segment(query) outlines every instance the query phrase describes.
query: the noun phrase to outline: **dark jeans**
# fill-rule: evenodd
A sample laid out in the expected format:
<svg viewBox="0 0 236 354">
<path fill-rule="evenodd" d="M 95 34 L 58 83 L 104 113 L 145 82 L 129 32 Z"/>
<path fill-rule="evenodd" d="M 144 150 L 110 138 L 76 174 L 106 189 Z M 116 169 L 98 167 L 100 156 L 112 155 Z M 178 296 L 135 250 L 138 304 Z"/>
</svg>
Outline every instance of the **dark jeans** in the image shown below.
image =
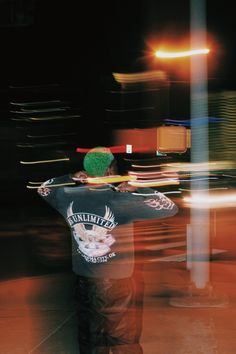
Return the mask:
<svg viewBox="0 0 236 354">
<path fill-rule="evenodd" d="M 78 318 L 78 337 L 80 354 L 106 354 L 110 353 L 119 354 L 142 354 L 143 352 L 139 343 L 142 327 L 142 318 L 143 280 L 137 277 L 121 279 L 96 279 L 86 278 L 78 276 L 76 288 L 76 298 Z"/>
</svg>

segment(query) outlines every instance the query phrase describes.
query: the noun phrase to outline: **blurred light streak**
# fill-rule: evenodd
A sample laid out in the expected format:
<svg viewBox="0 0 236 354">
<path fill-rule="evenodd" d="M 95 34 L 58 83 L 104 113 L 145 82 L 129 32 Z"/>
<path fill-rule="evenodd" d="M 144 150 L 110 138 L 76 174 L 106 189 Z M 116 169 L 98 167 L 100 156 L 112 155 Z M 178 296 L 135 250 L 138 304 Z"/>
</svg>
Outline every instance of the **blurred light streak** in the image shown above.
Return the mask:
<svg viewBox="0 0 236 354">
<path fill-rule="evenodd" d="M 59 134 L 52 134 L 36 135 L 26 134 L 26 136 L 27 138 L 36 139 L 48 138 L 61 137 L 68 136 L 77 135 L 77 133 L 63 133 Z"/>
<path fill-rule="evenodd" d="M 21 110 L 10 110 L 10 113 L 20 114 L 24 114 L 41 113 L 58 112 L 62 112 L 66 111 L 71 108 L 69 106 L 67 107 L 54 108 L 38 109 L 25 109 L 21 108 Z"/>
<path fill-rule="evenodd" d="M 235 178 L 236 178 L 236 175 L 222 174 L 222 176 L 226 177 Z"/>
<path fill-rule="evenodd" d="M 64 141 L 57 141 L 59 142 L 45 143 L 40 143 L 34 144 L 24 143 L 16 144 L 17 147 L 24 148 L 31 148 L 46 147 L 53 146 L 64 145 L 68 145 L 68 142 Z"/>
<path fill-rule="evenodd" d="M 197 181 L 209 180 L 213 180 L 213 179 L 217 180 L 220 178 L 214 177 L 206 177 L 198 178 L 194 177 L 194 180 Z M 187 179 L 184 179 L 180 178 L 181 180 L 181 182 L 187 182 L 191 180 L 191 178 Z"/>
<path fill-rule="evenodd" d="M 136 73 L 113 73 L 113 76 L 115 80 L 119 83 L 124 84 L 130 84 L 143 82 L 161 80 L 161 81 L 165 81 L 168 79 L 166 73 L 162 71 L 158 71 L 154 70 L 155 71 L 151 71 Z"/>
<path fill-rule="evenodd" d="M 155 56 L 158 58 L 176 58 L 190 56 L 204 54 L 208 54 L 210 50 L 207 48 L 203 48 L 201 49 L 197 49 L 185 51 L 175 52 L 159 51 L 159 50 L 155 52 Z"/>
<path fill-rule="evenodd" d="M 120 109 L 105 109 L 105 111 L 110 112 L 120 113 L 129 112 L 137 112 L 142 111 L 153 110 L 154 112 L 155 107 L 151 106 L 147 106 L 143 107 L 131 108 L 122 109 L 118 108 Z"/>
<path fill-rule="evenodd" d="M 235 207 L 236 205 L 236 194 L 217 196 L 219 195 L 209 195 L 207 198 L 205 195 L 197 194 L 198 195 L 193 194 L 192 196 L 188 197 L 184 197 L 183 200 L 185 204 L 195 208 L 199 208 L 203 209 L 214 208 Z"/>
<path fill-rule="evenodd" d="M 129 181 L 136 180 L 136 177 L 134 176 L 129 176 L 113 175 L 115 176 L 111 176 L 107 177 L 108 176 L 102 177 L 88 177 L 85 179 L 87 183 L 94 184 L 109 183 L 113 183 Z M 74 180 L 77 180 L 75 177 Z"/>
<path fill-rule="evenodd" d="M 224 187 L 220 187 L 218 188 L 217 186 L 216 188 L 212 188 L 210 189 L 211 191 L 214 190 L 227 190 L 230 188 Z M 180 188 L 179 187 L 179 191 L 184 191 L 182 192 L 186 191 L 190 192 L 191 190 L 192 189 Z M 203 191 L 199 189 L 198 189 L 199 192 Z"/>
<path fill-rule="evenodd" d="M 167 173 L 163 173 L 159 171 L 144 172 L 138 171 L 128 171 L 129 176 L 134 176 L 136 180 L 133 182 L 129 182 L 130 185 L 138 187 L 148 187 L 153 186 L 151 187 L 157 186 L 174 185 L 179 184 L 178 175 L 178 174 L 173 172 Z"/>
<path fill-rule="evenodd" d="M 75 182 L 67 182 L 69 183 L 59 184 L 53 184 L 55 185 L 50 184 L 50 189 L 51 188 L 65 186 L 77 185 L 76 184 Z M 48 187 L 46 183 L 45 185 L 36 185 L 38 186 L 34 185 L 27 185 L 26 188 L 31 189 L 46 188 L 48 188 L 49 186 Z"/>
<path fill-rule="evenodd" d="M 66 104 L 66 102 L 61 100 L 52 100 L 48 101 L 41 101 L 23 102 L 18 102 L 12 101 L 11 100 L 10 105 L 22 107 L 28 107 L 41 106 L 45 107 L 46 106 L 57 105 Z"/>
<path fill-rule="evenodd" d="M 64 115 L 56 116 L 38 117 L 11 117 L 10 119 L 14 121 L 23 121 L 27 122 L 36 121 L 43 121 L 60 120 L 73 119 L 77 118 L 76 119 L 81 117 L 81 115 L 76 115 L 72 114 L 74 115 Z"/>
<path fill-rule="evenodd" d="M 30 181 L 27 183 L 34 185 L 40 185 L 45 181 Z"/>
<path fill-rule="evenodd" d="M 170 168 L 173 171 L 190 171 L 197 172 L 204 171 L 208 172 L 208 170 L 214 171 L 222 169 L 229 169 L 236 168 L 236 163 L 232 161 L 213 161 L 209 162 L 205 162 L 193 163 L 194 162 L 186 163 L 172 163 L 164 164 L 162 165 L 164 169 L 164 170 L 169 171 Z"/>
<path fill-rule="evenodd" d="M 143 172 L 139 171 L 128 171 L 128 174 L 131 175 L 136 176 L 138 178 L 145 179 L 149 179 L 150 177 L 154 178 L 153 177 L 159 178 L 161 177 L 174 178 L 178 178 L 178 174 L 175 172 L 168 172 L 156 171 Z"/>
<path fill-rule="evenodd" d="M 161 180 L 156 180 L 150 181 L 152 180 L 146 181 L 140 181 L 128 182 L 128 184 L 137 187 L 155 187 L 159 186 L 174 185 L 179 185 L 180 183 L 179 181 L 172 179 L 165 179 Z"/>
<path fill-rule="evenodd" d="M 114 176 L 94 177 L 81 178 L 77 178 L 73 177 L 73 181 L 81 181 L 82 183 L 97 184 L 101 184 L 114 183 L 121 182 L 137 180 L 135 176 L 128 176 L 114 175 Z M 67 186 L 76 185 L 76 182 L 69 182 L 60 184 L 50 184 L 50 187 L 46 184 L 39 185 L 38 182 L 28 182 L 31 184 L 26 186 L 28 189 L 45 188 L 49 187 L 51 188 L 63 186 Z M 34 183 L 36 185 L 30 185 Z"/>
<path fill-rule="evenodd" d="M 164 195 L 169 194 L 181 194 L 182 193 L 181 190 L 173 190 L 175 191 L 171 191 L 163 192 Z"/>
<path fill-rule="evenodd" d="M 21 164 L 35 164 L 46 163 L 57 162 L 64 161 L 68 161 L 71 159 L 67 158 L 59 158 L 61 159 L 56 159 L 44 160 L 28 161 L 20 161 Z"/>
<path fill-rule="evenodd" d="M 160 167 L 164 165 L 162 164 L 148 165 L 133 164 L 131 166 L 135 168 L 151 168 Z"/>
<path fill-rule="evenodd" d="M 199 125 L 206 124 L 206 118 L 208 119 L 208 123 L 218 123 L 224 121 L 224 118 L 210 117 L 202 117 L 198 118 L 195 118 L 193 122 L 189 119 L 182 120 L 174 119 L 164 119 L 165 124 L 178 125 L 189 127 L 193 125 Z"/>
</svg>

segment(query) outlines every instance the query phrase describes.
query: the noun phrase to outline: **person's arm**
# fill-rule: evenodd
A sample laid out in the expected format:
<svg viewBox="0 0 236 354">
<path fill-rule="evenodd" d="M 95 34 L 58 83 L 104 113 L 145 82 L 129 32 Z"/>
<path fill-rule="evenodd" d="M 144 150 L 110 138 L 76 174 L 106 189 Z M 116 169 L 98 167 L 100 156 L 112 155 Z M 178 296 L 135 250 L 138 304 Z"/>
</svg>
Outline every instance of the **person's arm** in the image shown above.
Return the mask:
<svg viewBox="0 0 236 354">
<path fill-rule="evenodd" d="M 136 192 L 132 193 L 134 200 L 136 208 L 135 218 L 136 220 L 149 219 L 158 219 L 173 216 L 178 212 L 178 208 L 176 204 L 170 199 L 162 193 L 159 192 L 150 188 L 139 188 Z"/>
<path fill-rule="evenodd" d="M 87 174 L 83 171 L 79 171 L 72 174 L 65 175 L 57 177 L 52 178 L 44 182 L 37 190 L 39 195 L 54 207 L 57 207 L 57 196 L 58 192 L 61 187 L 70 186 L 75 186 L 81 183 L 81 184 L 86 183 Z"/>
<path fill-rule="evenodd" d="M 38 194 L 46 201 L 54 207 L 57 207 L 57 203 L 58 203 L 57 199 L 57 195 L 60 188 L 66 186 L 71 186 L 76 185 L 76 182 L 72 179 L 72 175 L 68 174 L 69 175 L 65 175 L 57 177 L 52 178 L 48 180 L 41 184 L 41 185 L 37 190 Z"/>
</svg>

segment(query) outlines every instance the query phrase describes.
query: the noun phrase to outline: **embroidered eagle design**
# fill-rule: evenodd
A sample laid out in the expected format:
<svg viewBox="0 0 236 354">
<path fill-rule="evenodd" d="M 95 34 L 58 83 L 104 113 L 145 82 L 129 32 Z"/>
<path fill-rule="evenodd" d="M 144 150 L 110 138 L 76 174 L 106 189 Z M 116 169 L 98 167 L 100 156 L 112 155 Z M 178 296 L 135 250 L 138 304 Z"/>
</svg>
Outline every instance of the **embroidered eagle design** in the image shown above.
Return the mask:
<svg viewBox="0 0 236 354">
<path fill-rule="evenodd" d="M 111 250 L 110 246 L 116 241 L 110 232 L 110 230 L 102 226 L 95 224 L 91 225 L 90 223 L 82 222 L 76 222 L 72 227 L 74 237 L 77 243 L 80 250 L 84 253 L 89 256 L 101 256 L 107 254 Z M 105 206 L 105 213 L 102 218 L 110 222 L 114 223 L 114 215 L 111 211 L 109 207 Z M 73 202 L 71 202 L 67 210 L 67 216 L 68 218 L 74 215 L 73 208 Z"/>
</svg>

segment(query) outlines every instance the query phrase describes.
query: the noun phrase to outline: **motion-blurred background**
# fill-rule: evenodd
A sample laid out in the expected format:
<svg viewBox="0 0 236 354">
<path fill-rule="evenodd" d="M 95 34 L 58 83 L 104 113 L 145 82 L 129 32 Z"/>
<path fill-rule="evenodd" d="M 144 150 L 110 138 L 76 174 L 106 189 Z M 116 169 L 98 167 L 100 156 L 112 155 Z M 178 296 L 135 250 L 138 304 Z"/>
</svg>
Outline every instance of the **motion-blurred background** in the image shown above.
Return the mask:
<svg viewBox="0 0 236 354">
<path fill-rule="evenodd" d="M 189 58 L 180 58 L 176 60 L 160 60 L 154 56 L 154 51 L 161 47 L 176 49 L 190 47 L 190 2 L 186 0 L 176 1 L 107 1 L 49 0 L 0 0 L 0 130 L 1 162 L 0 185 L 2 226 L 0 232 L 0 279 L 2 286 L 1 298 L 3 318 L 17 317 L 19 322 L 9 322 L 13 327 L 11 335 L 4 336 L 2 354 L 33 353 L 73 353 L 74 324 L 70 322 L 71 286 L 73 278 L 70 272 L 70 238 L 67 227 L 58 214 L 38 197 L 35 186 L 49 178 L 82 169 L 83 152 L 76 152 L 76 148 L 86 149 L 98 145 L 121 146 L 117 156 L 121 169 L 137 176 L 140 183 L 153 183 L 155 188 L 173 198 L 180 208 L 178 216 L 172 221 L 157 225 L 151 225 L 147 230 L 149 241 L 143 249 L 145 258 L 148 262 L 147 273 L 151 294 L 161 294 L 161 287 L 152 285 L 153 270 L 160 282 L 168 283 L 165 273 L 171 261 L 171 272 L 178 274 L 173 284 L 169 278 L 174 293 L 188 283 L 189 275 L 186 271 L 186 240 L 190 209 L 184 198 L 189 195 L 191 166 L 190 111 L 191 87 Z M 207 91 L 210 170 L 206 172 L 203 166 L 198 167 L 200 177 L 208 180 L 211 194 L 221 197 L 234 195 L 235 185 L 236 135 L 235 121 L 236 107 L 236 93 L 234 64 L 235 46 L 232 2 L 225 0 L 224 4 L 211 0 L 205 0 L 207 41 L 210 52 L 207 58 Z M 211 211 L 211 253 L 214 260 L 233 262 L 236 250 L 233 240 L 235 203 L 234 199 L 212 206 Z M 58 338 L 50 342 L 60 325 L 64 326 L 64 322 L 71 325 L 65 329 L 69 343 L 63 345 Z M 61 310 L 42 319 L 42 308 L 52 311 Z M 31 336 L 18 324 L 22 322 L 33 329 Z M 157 144 L 157 136 L 164 139 L 165 148 Z M 37 306 L 40 321 L 31 316 Z M 162 354 L 173 353 L 170 347 L 164 352 L 152 352 Z M 19 341 L 17 345 L 13 342 L 14 332 Z M 127 150 L 127 145 L 132 145 L 132 153 Z M 207 354 L 218 353 L 208 348 Z M 21 343 L 20 337 L 28 339 Z M 68 313 L 60 312 L 63 307 Z"/>
</svg>

